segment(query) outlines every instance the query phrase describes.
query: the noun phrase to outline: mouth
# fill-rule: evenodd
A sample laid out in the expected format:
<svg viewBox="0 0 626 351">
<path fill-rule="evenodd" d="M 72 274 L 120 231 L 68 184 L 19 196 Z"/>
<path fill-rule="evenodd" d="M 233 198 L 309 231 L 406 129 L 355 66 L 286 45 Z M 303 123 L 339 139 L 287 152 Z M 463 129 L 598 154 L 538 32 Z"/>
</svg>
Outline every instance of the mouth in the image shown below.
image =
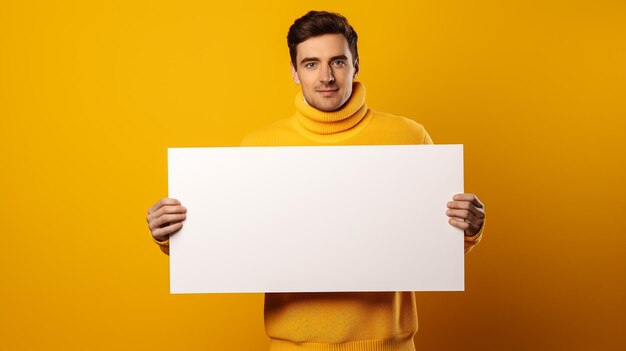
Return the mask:
<svg viewBox="0 0 626 351">
<path fill-rule="evenodd" d="M 323 96 L 331 96 L 337 92 L 339 90 L 337 89 L 325 89 L 323 90 L 317 90 L 317 92 L 321 94 Z"/>
</svg>

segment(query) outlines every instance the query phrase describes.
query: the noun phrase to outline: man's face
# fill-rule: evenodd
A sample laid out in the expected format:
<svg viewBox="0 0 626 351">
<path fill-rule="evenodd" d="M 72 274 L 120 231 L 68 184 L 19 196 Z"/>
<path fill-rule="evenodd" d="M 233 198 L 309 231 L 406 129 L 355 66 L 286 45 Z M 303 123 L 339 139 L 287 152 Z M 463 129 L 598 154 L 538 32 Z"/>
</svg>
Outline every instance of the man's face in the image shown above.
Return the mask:
<svg viewBox="0 0 626 351">
<path fill-rule="evenodd" d="M 291 65 L 292 77 L 296 84 L 300 84 L 307 103 L 319 110 L 327 112 L 334 111 L 342 107 L 345 102 L 350 98 L 352 91 L 352 83 L 358 72 L 358 61 L 356 68 L 347 41 L 343 34 L 326 34 L 310 38 L 298 45 L 296 58 L 297 70 Z"/>
</svg>

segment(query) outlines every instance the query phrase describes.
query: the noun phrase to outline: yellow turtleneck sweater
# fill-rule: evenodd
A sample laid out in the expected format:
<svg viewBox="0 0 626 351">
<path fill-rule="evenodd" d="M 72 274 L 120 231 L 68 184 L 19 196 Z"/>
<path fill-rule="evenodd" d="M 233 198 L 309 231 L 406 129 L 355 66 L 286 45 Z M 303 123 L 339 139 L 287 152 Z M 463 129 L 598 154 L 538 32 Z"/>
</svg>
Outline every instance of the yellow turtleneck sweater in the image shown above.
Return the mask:
<svg viewBox="0 0 626 351">
<path fill-rule="evenodd" d="M 414 350 L 413 337 L 418 327 L 414 292 L 356 292 L 334 293 L 266 293 L 265 298 L 265 319 L 266 333 L 271 339 L 270 351 L 309 350 Z M 295 98 L 296 112 L 292 117 L 278 121 L 245 137 L 241 146 L 292 146 L 339 145 L 432 144 L 432 140 L 421 125 L 410 119 L 370 110 L 365 103 L 365 88 L 360 82 L 354 82 L 352 95 L 340 110 L 329 112 L 322 112 L 307 104 L 301 91 Z M 466 254 L 482 237 L 482 231 L 476 235 L 465 239 L 465 250 Z"/>
</svg>

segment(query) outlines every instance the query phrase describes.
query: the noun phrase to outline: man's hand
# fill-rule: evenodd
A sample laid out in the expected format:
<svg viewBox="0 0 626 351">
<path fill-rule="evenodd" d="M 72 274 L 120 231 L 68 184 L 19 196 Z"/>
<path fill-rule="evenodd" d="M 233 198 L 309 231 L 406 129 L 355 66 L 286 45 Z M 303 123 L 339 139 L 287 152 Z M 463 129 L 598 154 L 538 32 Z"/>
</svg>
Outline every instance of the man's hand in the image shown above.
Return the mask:
<svg viewBox="0 0 626 351">
<path fill-rule="evenodd" d="M 449 222 L 451 225 L 464 230 L 466 236 L 472 236 L 478 233 L 482 227 L 485 216 L 484 207 L 482 203 L 475 194 L 467 193 L 462 193 L 453 195 L 453 200 L 447 203 L 448 211 L 445 213 L 450 217 Z"/>
<path fill-rule="evenodd" d="M 163 198 L 154 204 L 148 211 L 146 219 L 153 238 L 159 241 L 163 241 L 168 239 L 170 235 L 180 230 L 183 224 L 182 222 L 186 217 L 186 213 L 187 209 L 181 205 L 180 201 L 170 198 Z"/>
</svg>

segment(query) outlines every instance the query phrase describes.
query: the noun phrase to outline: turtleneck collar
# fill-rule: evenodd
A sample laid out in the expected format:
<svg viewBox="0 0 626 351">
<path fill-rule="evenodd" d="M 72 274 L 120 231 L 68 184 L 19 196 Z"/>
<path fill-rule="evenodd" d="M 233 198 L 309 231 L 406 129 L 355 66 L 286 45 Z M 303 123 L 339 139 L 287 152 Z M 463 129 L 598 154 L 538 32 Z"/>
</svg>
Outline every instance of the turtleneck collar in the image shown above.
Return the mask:
<svg viewBox="0 0 626 351">
<path fill-rule="evenodd" d="M 347 130 L 357 125 L 363 118 L 366 114 L 368 109 L 365 103 L 365 87 L 359 82 L 353 82 L 352 93 L 349 99 L 340 109 L 330 112 L 323 112 L 309 105 L 305 100 L 301 90 L 297 93 L 295 98 L 296 112 L 295 116 L 297 121 L 306 129 L 314 133 L 324 135 L 342 132 Z"/>
</svg>

